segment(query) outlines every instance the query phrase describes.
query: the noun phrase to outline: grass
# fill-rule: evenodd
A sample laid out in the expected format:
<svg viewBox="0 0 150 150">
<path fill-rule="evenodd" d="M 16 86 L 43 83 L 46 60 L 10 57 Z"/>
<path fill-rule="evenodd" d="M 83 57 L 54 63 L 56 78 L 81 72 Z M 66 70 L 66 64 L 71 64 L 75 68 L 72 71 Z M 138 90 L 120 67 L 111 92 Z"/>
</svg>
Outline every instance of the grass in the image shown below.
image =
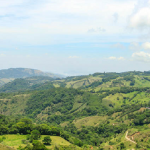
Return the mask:
<svg viewBox="0 0 150 150">
<path fill-rule="evenodd" d="M 8 146 L 7 146 L 0 144 L 0 150 L 15 150 L 15 149 Z"/>
<path fill-rule="evenodd" d="M 7 97 L 4 99 L 2 99 L 0 100 L 5 102 L 1 103 L 1 109 L 4 115 L 8 115 L 23 114 L 24 112 L 24 110 L 26 106 L 26 103 L 28 99 L 30 96 L 29 94 L 23 94 L 19 95 L 16 95 L 12 97 Z M 6 98 L 10 100 L 8 100 L 6 102 Z M 6 106 L 7 103 L 7 108 Z"/>
<path fill-rule="evenodd" d="M 61 86 L 58 84 L 53 84 L 55 88 L 56 87 L 57 88 Z"/>
<path fill-rule="evenodd" d="M 123 143 L 124 143 L 125 147 L 126 150 L 130 150 L 135 149 L 136 144 L 135 146 L 135 144 L 131 142 L 126 140 L 125 138 L 125 134 L 127 133 L 123 133 L 119 134 L 116 138 L 112 138 L 111 140 L 107 142 L 102 144 L 103 148 L 106 150 L 110 150 L 111 149 L 116 150 L 120 149 L 120 144 Z"/>
<path fill-rule="evenodd" d="M 107 119 L 107 116 L 102 117 L 104 116 L 89 116 L 91 117 L 87 117 L 80 119 L 74 120 L 73 122 L 77 128 L 81 128 L 83 126 L 81 125 L 88 126 L 97 126 L 98 125 L 103 121 Z"/>
<path fill-rule="evenodd" d="M 129 134 L 128 134 L 130 138 L 131 139 L 132 139 L 138 143 L 141 143 L 139 145 L 141 148 L 150 149 L 150 123 L 149 125 L 145 125 L 141 128 L 140 126 L 135 129 L 136 128 L 129 129 Z"/>
<path fill-rule="evenodd" d="M 3 78 L 1 79 L 0 80 L 0 86 L 4 85 L 5 84 L 14 80 L 14 78 Z"/>
<path fill-rule="evenodd" d="M 81 107 L 83 103 L 79 103 L 75 102 L 73 106 L 72 110 L 69 111 L 72 112 L 76 110 L 80 107 Z"/>
<path fill-rule="evenodd" d="M 100 81 L 103 79 L 101 77 L 97 76 L 98 77 L 88 76 L 90 77 L 85 77 L 85 78 L 80 80 L 72 81 L 67 82 L 66 88 L 67 87 L 68 88 L 72 87 L 73 88 L 77 88 L 88 85 L 96 81 Z"/>
<path fill-rule="evenodd" d="M 2 135 L 4 136 L 0 136 L 0 138 L 5 137 L 6 139 L 1 143 L 4 145 L 12 147 L 17 148 L 21 145 L 21 146 L 25 146 L 26 145 L 22 144 L 22 140 L 25 139 L 26 139 L 26 135 Z"/>
<path fill-rule="evenodd" d="M 23 145 L 22 140 L 26 140 L 26 135 L 19 135 L 15 134 L 17 135 L 6 135 L 0 136 L 0 138 L 4 137 L 7 139 L 3 139 L 5 140 L 1 143 L 2 145 L 1 144 L 0 146 L 0 150 L 1 150 L 1 148 L 3 144 L 3 147 L 9 146 L 9 147 L 17 149 L 15 148 L 18 148 L 20 146 L 24 147 L 26 144 L 24 144 Z M 57 136 L 50 136 L 50 137 L 52 140 L 52 144 L 49 146 L 45 146 L 48 148 L 52 148 L 56 145 L 68 146 L 71 145 L 69 142 L 62 138 Z M 42 141 L 46 135 L 42 135 L 40 140 L 42 143 Z M 2 150 L 6 150 L 4 149 L 2 149 Z M 6 149 L 7 150 L 7 147 Z"/>
<path fill-rule="evenodd" d="M 150 94 L 146 92 L 142 92 L 138 93 L 136 90 L 135 92 L 127 93 L 128 94 L 121 93 L 117 93 L 113 95 L 111 94 L 108 96 L 104 98 L 103 99 L 103 104 L 107 105 L 108 106 L 109 104 L 113 104 L 113 105 L 115 108 L 120 106 L 124 104 L 138 103 L 142 103 L 149 102 L 150 96 Z"/>
</svg>

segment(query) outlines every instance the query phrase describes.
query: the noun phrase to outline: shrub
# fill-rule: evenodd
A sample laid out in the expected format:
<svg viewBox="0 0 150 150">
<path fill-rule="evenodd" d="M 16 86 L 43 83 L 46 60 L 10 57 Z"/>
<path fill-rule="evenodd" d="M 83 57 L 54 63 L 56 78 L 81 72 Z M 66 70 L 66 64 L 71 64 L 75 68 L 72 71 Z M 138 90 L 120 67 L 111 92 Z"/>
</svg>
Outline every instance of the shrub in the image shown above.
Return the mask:
<svg viewBox="0 0 150 150">
<path fill-rule="evenodd" d="M 40 142 L 36 140 L 35 140 L 32 142 L 33 146 L 32 150 L 47 150 L 47 149 L 44 144 L 43 144 Z"/>
<path fill-rule="evenodd" d="M 42 141 L 45 145 L 50 145 L 52 140 L 51 139 L 49 136 L 47 136 L 43 138 L 45 139 Z"/>
</svg>

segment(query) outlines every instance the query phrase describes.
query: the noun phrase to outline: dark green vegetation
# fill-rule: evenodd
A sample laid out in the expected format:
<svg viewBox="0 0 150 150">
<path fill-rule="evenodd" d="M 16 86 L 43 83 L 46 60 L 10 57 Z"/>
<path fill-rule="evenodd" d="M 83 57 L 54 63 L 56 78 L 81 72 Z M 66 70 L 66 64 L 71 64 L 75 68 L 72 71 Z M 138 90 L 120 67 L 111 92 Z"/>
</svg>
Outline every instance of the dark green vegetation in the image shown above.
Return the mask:
<svg viewBox="0 0 150 150">
<path fill-rule="evenodd" d="M 73 137 L 65 132 L 60 128 L 55 126 L 44 124 L 33 124 L 31 120 L 26 118 L 21 119 L 21 121 L 17 116 L 16 118 L 12 118 L 1 115 L 0 116 L 0 135 L 11 134 L 21 134 L 26 135 L 26 139 L 22 140 L 24 144 L 28 143 L 32 143 L 32 145 L 30 148 L 33 150 L 38 150 L 40 146 L 41 147 L 40 150 L 44 150 L 42 148 L 45 150 L 48 149 L 43 145 L 49 145 L 51 144 L 51 140 L 49 136 L 59 136 L 65 139 L 71 143 L 75 145 L 83 146 L 82 145 L 84 144 L 77 138 Z M 45 137 L 44 138 L 42 142 L 44 143 L 42 144 L 39 140 L 41 139 L 41 135 L 50 135 Z M 0 142 L 2 143 L 2 142 L 6 140 L 6 138 L 1 138 Z M 25 148 L 21 148 L 19 149 L 23 149 Z M 27 149 L 26 147 L 25 149 Z"/>
<path fill-rule="evenodd" d="M 11 92 L 25 91 L 28 90 L 43 90 L 43 88 L 45 89 L 54 88 L 53 84 L 48 81 L 53 81 L 54 79 L 50 77 L 46 77 L 38 76 L 40 77 L 36 76 L 38 77 L 32 77 L 23 79 L 23 78 L 16 79 L 13 81 L 6 84 L 1 87 L 0 88 L 0 93 L 6 92 L 8 92 L 6 93 Z"/>
<path fill-rule="evenodd" d="M 27 135 L 32 150 L 35 147 L 43 147 L 40 149 L 45 149 L 47 145 L 51 145 L 51 138 L 47 136 L 41 140 L 41 135 L 58 135 L 74 145 L 67 146 L 59 145 L 52 149 L 69 149 L 75 145 L 84 149 L 89 149 L 91 144 L 95 149 L 99 148 L 100 149 L 146 149 L 150 148 L 150 79 L 150 72 L 126 72 L 122 73 L 96 73 L 92 75 L 73 77 L 68 77 L 64 79 L 53 79 L 49 77 L 33 77 L 21 79 L 17 79 L 1 87 L 0 92 L 0 113 L 2 114 L 1 119 L 0 130 L 1 134 L 20 134 Z M 31 119 L 21 119 L 26 117 Z M 127 138 L 130 138 L 130 142 Z"/>
</svg>

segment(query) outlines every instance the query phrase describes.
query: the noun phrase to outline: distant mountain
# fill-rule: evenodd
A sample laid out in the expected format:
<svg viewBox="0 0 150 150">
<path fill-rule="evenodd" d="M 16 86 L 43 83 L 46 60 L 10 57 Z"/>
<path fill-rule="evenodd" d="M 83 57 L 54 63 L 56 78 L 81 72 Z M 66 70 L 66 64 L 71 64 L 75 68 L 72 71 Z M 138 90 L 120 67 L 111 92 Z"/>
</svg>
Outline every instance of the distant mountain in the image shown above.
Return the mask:
<svg viewBox="0 0 150 150">
<path fill-rule="evenodd" d="M 65 76 L 56 74 L 45 72 L 43 72 L 39 70 L 26 68 L 9 68 L 11 69 L 6 69 L 0 70 L 0 86 L 1 86 L 9 82 L 14 80 L 15 79 L 20 78 L 35 77 L 40 77 L 38 76 L 43 77 L 41 76 L 46 77 L 50 77 L 54 79 L 58 78 L 62 78 Z"/>
<path fill-rule="evenodd" d="M 60 76 L 52 73 L 46 73 L 39 70 L 34 69 L 22 68 L 9 68 L 11 69 L 6 69 L 0 70 L 0 79 L 3 78 L 22 78 L 36 76 L 46 76 L 54 78 L 60 78 Z"/>
</svg>

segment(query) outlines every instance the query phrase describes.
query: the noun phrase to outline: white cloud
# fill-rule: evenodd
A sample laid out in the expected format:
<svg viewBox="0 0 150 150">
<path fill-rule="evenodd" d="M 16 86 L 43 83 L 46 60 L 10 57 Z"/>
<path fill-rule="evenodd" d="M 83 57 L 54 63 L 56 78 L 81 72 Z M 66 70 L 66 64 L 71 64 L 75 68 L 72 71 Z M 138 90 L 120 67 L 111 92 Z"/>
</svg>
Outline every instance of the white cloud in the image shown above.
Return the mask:
<svg viewBox="0 0 150 150">
<path fill-rule="evenodd" d="M 137 42 L 131 42 L 129 46 L 129 49 L 134 51 L 138 51 L 141 50 L 141 45 Z"/>
<path fill-rule="evenodd" d="M 142 44 L 142 48 L 145 50 L 150 50 L 150 42 L 146 42 Z"/>
<path fill-rule="evenodd" d="M 140 44 L 137 42 L 132 42 L 131 44 L 130 42 L 129 49 L 135 51 L 146 50 L 150 50 L 150 42 L 147 42 Z"/>
<path fill-rule="evenodd" d="M 139 52 L 133 53 L 132 56 L 133 60 L 141 61 L 146 62 L 150 62 L 150 53 L 146 53 L 146 52 L 141 51 Z"/>
<path fill-rule="evenodd" d="M 141 29 L 148 28 L 150 27 L 150 8 L 144 8 L 140 10 L 138 12 L 130 18 L 130 24 L 129 24 L 131 28 L 137 28 Z"/>
<path fill-rule="evenodd" d="M 150 5 L 149 0 L 138 0 L 136 5 L 135 6 L 134 10 L 132 14 L 129 19 L 129 27 L 132 28 L 136 29 L 140 29 L 144 30 L 149 28 L 150 26 Z"/>
<path fill-rule="evenodd" d="M 62 0 L 64 1 L 59 0 L 55 0 L 50 1 L 46 0 L 42 1 L 39 0 L 35 2 L 30 0 L 15 0 L 11 1 L 5 0 L 7 1 L 1 1 L 0 17 L 1 21 L 1 28 L 0 33 L 10 33 L 13 35 L 10 37 L 14 37 L 16 33 L 19 34 L 19 39 L 23 39 L 25 41 L 24 35 L 27 35 L 28 37 L 35 36 L 31 39 L 27 39 L 28 41 L 37 41 L 35 37 L 40 36 L 39 34 L 49 35 L 44 37 L 46 39 L 51 37 L 51 34 L 62 34 L 66 35 L 79 34 L 77 35 L 83 34 L 87 34 L 87 30 L 97 32 L 103 32 L 107 30 L 107 35 L 116 34 L 120 33 L 123 29 L 124 24 L 127 17 L 132 11 L 133 5 L 134 7 L 134 2 L 129 0 L 125 1 L 107 0 L 109 1 L 101 0 L 102 1 L 96 0 L 93 1 L 89 0 Z M 119 15 L 119 22 L 114 26 L 111 24 L 114 22 L 112 17 L 114 13 Z M 8 35 L 5 35 L 6 39 L 7 40 Z M 16 41 L 19 40 L 15 37 Z M 116 14 L 115 16 L 116 20 L 117 18 Z M 42 41 L 43 37 L 42 35 L 41 39 Z"/>
<path fill-rule="evenodd" d="M 123 57 L 116 57 L 112 56 L 107 59 L 114 60 L 125 60 L 125 58 Z"/>
<path fill-rule="evenodd" d="M 125 58 L 123 57 L 119 57 L 118 60 L 125 60 Z"/>
<path fill-rule="evenodd" d="M 32 56 L 30 55 L 26 55 L 27 58 L 30 58 Z"/>
<path fill-rule="evenodd" d="M 2 53 L 1 52 L 0 57 L 2 57 L 6 56 L 6 55 Z"/>
<path fill-rule="evenodd" d="M 91 33 L 95 33 L 106 32 L 106 29 L 105 29 L 101 27 L 95 29 L 93 28 L 89 29 L 88 32 Z"/>
<path fill-rule="evenodd" d="M 68 58 L 74 59 L 77 58 L 81 58 L 78 56 L 70 56 Z"/>
<path fill-rule="evenodd" d="M 113 56 L 109 57 L 108 59 L 112 60 L 116 60 L 117 58 Z"/>
<path fill-rule="evenodd" d="M 123 49 L 126 47 L 122 44 L 119 43 L 111 45 L 112 48 L 116 48 Z"/>
</svg>

